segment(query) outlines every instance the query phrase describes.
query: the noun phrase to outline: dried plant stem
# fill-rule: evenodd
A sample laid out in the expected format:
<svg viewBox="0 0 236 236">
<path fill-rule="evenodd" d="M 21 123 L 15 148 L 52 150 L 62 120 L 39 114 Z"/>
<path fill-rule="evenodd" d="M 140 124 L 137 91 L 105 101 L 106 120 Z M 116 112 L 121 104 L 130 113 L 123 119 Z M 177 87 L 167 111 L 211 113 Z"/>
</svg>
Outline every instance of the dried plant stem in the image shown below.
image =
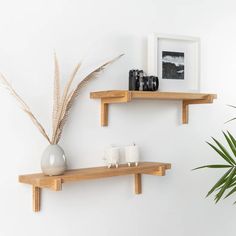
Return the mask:
<svg viewBox="0 0 236 236">
<path fill-rule="evenodd" d="M 58 111 L 59 111 L 60 103 L 60 77 L 59 66 L 57 58 L 56 53 L 54 53 L 54 86 L 53 103 L 53 107 L 52 122 L 53 132 L 55 132 L 56 123 Z"/>
<path fill-rule="evenodd" d="M 69 90 L 74 79 L 81 65 L 81 63 L 79 63 L 75 68 L 72 74 L 65 87 L 62 98 L 60 102 L 59 108 L 57 112 L 57 116 L 53 123 L 54 123 L 54 127 L 52 135 L 52 143 L 55 143 L 55 139 L 57 131 L 57 125 L 60 120 L 61 115 L 62 116 L 64 108 L 66 105 L 67 98 Z"/>
<path fill-rule="evenodd" d="M 52 124 L 52 136 L 51 140 L 43 127 L 36 117 L 34 116 L 29 107 L 24 101 L 16 92 L 11 85 L 1 73 L 0 76 L 0 82 L 10 93 L 18 102 L 22 110 L 29 116 L 33 123 L 38 129 L 40 132 L 47 140 L 51 144 L 56 144 L 59 142 L 65 124 L 68 118 L 69 112 L 75 101 L 81 89 L 90 81 L 97 77 L 101 71 L 103 71 L 106 67 L 114 62 L 124 55 L 123 54 L 105 63 L 98 67 L 87 75 L 82 81 L 80 81 L 76 87 L 70 91 L 71 86 L 81 65 L 81 63 L 78 64 L 73 71 L 64 89 L 62 97 L 60 91 L 60 79 L 59 66 L 56 54 L 54 54 L 54 87 L 53 101 Z"/>
<path fill-rule="evenodd" d="M 1 73 L 0 75 L 0 79 L 1 83 L 10 93 L 18 102 L 19 103 L 21 108 L 30 118 L 34 124 L 38 129 L 42 135 L 46 138 L 49 143 L 51 143 L 50 139 L 45 130 L 38 120 L 37 119 L 33 114 L 28 106 L 23 100 L 16 92 L 11 85 Z"/>
<path fill-rule="evenodd" d="M 97 68 L 92 72 L 85 77 L 76 87 L 68 99 L 67 104 L 66 102 L 65 107 L 61 107 L 61 114 L 59 117 L 59 121 L 56 128 L 56 133 L 54 139 L 51 141 L 54 143 L 58 143 L 60 139 L 61 135 L 62 132 L 67 119 L 68 119 L 69 112 L 76 99 L 78 95 L 80 90 L 90 81 L 96 78 L 100 72 L 102 72 L 106 67 L 114 62 L 124 55 L 122 54 L 117 57 L 105 63 Z"/>
</svg>

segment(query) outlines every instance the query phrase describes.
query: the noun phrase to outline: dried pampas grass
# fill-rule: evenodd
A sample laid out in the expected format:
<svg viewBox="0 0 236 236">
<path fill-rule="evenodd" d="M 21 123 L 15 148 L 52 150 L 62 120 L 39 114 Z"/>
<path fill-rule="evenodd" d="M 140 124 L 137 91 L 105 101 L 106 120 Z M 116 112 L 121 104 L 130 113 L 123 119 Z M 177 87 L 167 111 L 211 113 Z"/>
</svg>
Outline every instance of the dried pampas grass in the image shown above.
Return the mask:
<svg viewBox="0 0 236 236">
<path fill-rule="evenodd" d="M 17 100 L 22 110 L 27 114 L 43 136 L 45 137 L 50 144 L 57 144 L 60 140 L 63 129 L 66 122 L 68 118 L 70 110 L 79 94 L 80 90 L 89 82 L 97 77 L 106 67 L 114 62 L 124 55 L 123 54 L 103 64 L 95 69 L 91 72 L 74 87 L 76 88 L 71 89 L 71 86 L 81 66 L 81 63 L 77 64 L 66 84 L 62 95 L 61 96 L 60 81 L 60 73 L 59 66 L 56 54 L 54 54 L 54 86 L 53 101 L 52 124 L 52 135 L 51 140 L 45 130 L 41 124 L 38 120 L 33 114 L 29 107 L 24 101 L 16 92 L 11 85 L 4 76 L 0 73 L 0 84 L 9 91 L 12 96 Z"/>
<path fill-rule="evenodd" d="M 7 89 L 12 96 L 16 99 L 19 104 L 21 108 L 30 118 L 34 124 L 38 129 L 42 135 L 46 138 L 49 143 L 51 143 L 50 139 L 42 125 L 40 123 L 33 114 L 28 106 L 23 100 L 17 93 L 13 88 L 11 85 L 1 73 L 0 75 L 0 79 L 1 85 Z"/>
</svg>

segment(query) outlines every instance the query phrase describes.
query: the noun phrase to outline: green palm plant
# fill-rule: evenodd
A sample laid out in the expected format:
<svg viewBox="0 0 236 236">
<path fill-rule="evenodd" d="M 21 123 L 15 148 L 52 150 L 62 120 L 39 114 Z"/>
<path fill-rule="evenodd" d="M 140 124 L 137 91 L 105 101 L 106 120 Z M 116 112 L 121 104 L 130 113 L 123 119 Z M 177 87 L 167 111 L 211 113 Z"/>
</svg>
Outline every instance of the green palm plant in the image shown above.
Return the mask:
<svg viewBox="0 0 236 236">
<path fill-rule="evenodd" d="M 227 142 L 229 151 L 228 151 L 226 147 L 214 138 L 212 137 L 214 144 L 207 142 L 212 149 L 215 150 L 218 155 L 224 160 L 225 164 L 219 164 L 207 165 L 196 168 L 194 170 L 206 168 L 224 168 L 228 170 L 224 173 L 224 174 L 216 183 L 210 190 L 207 194 L 206 197 L 210 196 L 213 193 L 215 193 L 215 203 L 216 203 L 223 198 L 227 198 L 236 192 L 236 139 L 232 136 L 230 132 L 226 131 L 228 132 L 223 132 L 223 134 Z M 236 202 L 235 200 L 234 205 Z"/>
</svg>

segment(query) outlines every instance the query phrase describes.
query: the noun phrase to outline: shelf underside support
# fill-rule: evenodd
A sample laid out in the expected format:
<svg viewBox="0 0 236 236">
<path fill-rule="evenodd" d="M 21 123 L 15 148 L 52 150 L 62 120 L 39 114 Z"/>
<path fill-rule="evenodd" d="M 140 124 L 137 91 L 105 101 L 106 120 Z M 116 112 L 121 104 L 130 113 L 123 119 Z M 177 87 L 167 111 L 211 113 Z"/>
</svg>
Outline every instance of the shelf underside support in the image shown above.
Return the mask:
<svg viewBox="0 0 236 236">
<path fill-rule="evenodd" d="M 106 103 L 102 98 L 101 103 L 101 126 L 108 126 L 108 103 Z"/>
<path fill-rule="evenodd" d="M 39 183 L 39 186 L 33 185 L 32 186 L 32 207 L 34 212 L 39 212 L 41 207 L 41 198 L 42 188 L 48 188 L 54 191 L 61 191 L 62 189 L 62 182 L 60 178 L 59 178 L 51 181 L 49 181 L 45 183 Z"/>
<path fill-rule="evenodd" d="M 101 126 L 108 126 L 108 116 L 109 104 L 118 103 L 126 103 L 130 101 L 131 99 L 130 94 L 126 92 L 127 93 L 121 93 L 123 94 L 119 97 L 102 98 L 101 101 Z"/>
<path fill-rule="evenodd" d="M 140 173 L 138 173 L 134 175 L 135 181 L 135 194 L 141 194 L 142 192 L 142 174 Z M 165 176 L 166 172 L 166 168 L 164 167 L 159 167 L 158 170 L 157 170 L 150 172 L 150 171 L 146 173 L 143 173 L 149 175 L 161 176 Z"/>
<path fill-rule="evenodd" d="M 41 188 L 38 187 L 33 185 L 32 188 L 32 204 L 33 210 L 34 212 L 38 212 L 40 211 L 41 203 Z"/>
<path fill-rule="evenodd" d="M 184 124 L 188 124 L 189 118 L 189 105 L 198 104 L 206 104 L 213 103 L 213 101 L 214 97 L 209 95 L 208 97 L 207 95 L 205 99 L 186 100 L 183 100 L 182 103 L 182 123 Z"/>
<path fill-rule="evenodd" d="M 142 187 L 141 178 L 141 174 L 135 174 L 135 194 L 141 194 L 142 192 Z"/>
</svg>

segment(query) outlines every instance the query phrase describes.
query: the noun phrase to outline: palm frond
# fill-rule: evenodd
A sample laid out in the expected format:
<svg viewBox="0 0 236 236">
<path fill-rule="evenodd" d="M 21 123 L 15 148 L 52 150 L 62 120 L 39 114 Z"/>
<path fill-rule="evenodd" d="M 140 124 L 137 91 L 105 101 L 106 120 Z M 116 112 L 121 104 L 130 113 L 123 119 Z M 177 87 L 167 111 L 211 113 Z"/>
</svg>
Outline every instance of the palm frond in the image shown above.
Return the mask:
<svg viewBox="0 0 236 236">
<path fill-rule="evenodd" d="M 236 120 L 236 117 L 233 118 L 225 122 L 225 124 L 231 122 L 231 121 Z M 232 105 L 228 105 L 230 104 L 226 105 L 233 108 L 236 108 L 236 106 Z"/>
<path fill-rule="evenodd" d="M 210 190 L 207 194 L 206 197 L 207 197 L 211 194 L 219 187 L 223 184 L 224 184 L 227 179 L 227 177 L 230 173 L 232 169 L 232 168 L 228 170 L 217 182 Z"/>
<path fill-rule="evenodd" d="M 235 139 L 229 131 L 227 131 L 228 134 L 230 139 L 231 139 L 232 142 L 236 150 L 236 140 Z"/>
<path fill-rule="evenodd" d="M 225 122 L 225 124 L 230 122 L 234 120 L 236 120 L 236 116 L 235 118 L 233 118 Z"/>
<path fill-rule="evenodd" d="M 231 163 L 230 161 L 226 155 L 220 150 L 212 144 L 208 142 L 206 143 L 213 148 L 221 157 L 231 165 L 232 165 L 232 161 Z"/>
<path fill-rule="evenodd" d="M 230 192 L 224 197 L 224 199 L 227 198 L 235 192 L 236 192 L 236 187 L 235 187 L 233 188 L 232 188 Z M 234 186 L 236 185 L 235 183 Z M 232 187 L 232 186 L 231 185 L 231 187 Z"/>
<path fill-rule="evenodd" d="M 232 168 L 232 166 L 230 165 L 216 164 L 212 164 L 214 165 L 209 165 L 201 166 L 193 169 L 191 170 L 196 170 L 206 168 Z"/>
<path fill-rule="evenodd" d="M 225 155 L 229 161 L 229 163 L 230 161 L 232 165 L 236 165 L 235 161 L 231 156 L 225 147 L 218 141 L 214 138 L 212 136 L 212 138 L 218 146 L 220 149 Z"/>
<path fill-rule="evenodd" d="M 206 197 L 210 195 L 214 192 L 216 192 L 215 198 L 215 202 L 218 203 L 223 197 L 225 195 L 224 199 L 230 196 L 236 192 L 236 164 L 235 160 L 236 156 L 236 141 L 235 139 L 229 131 L 226 132 L 223 132 L 224 137 L 227 142 L 229 148 L 228 149 L 232 151 L 230 152 L 228 151 L 224 145 L 214 138 L 212 138 L 216 144 L 216 146 L 208 142 L 207 142 L 210 146 L 212 148 L 216 151 L 218 155 L 222 157 L 226 162 L 226 164 L 214 164 L 201 166 L 194 169 L 194 170 L 206 168 L 229 168 L 229 169 L 216 183 L 210 190 L 207 194 Z"/>
<path fill-rule="evenodd" d="M 236 156 L 236 148 L 230 137 L 231 136 L 228 136 L 224 131 L 223 134 L 231 150 L 234 155 L 235 158 Z"/>
<path fill-rule="evenodd" d="M 228 187 L 231 183 L 234 176 L 235 176 L 236 172 L 236 168 L 234 168 L 236 167 L 232 168 L 231 172 L 228 176 L 227 179 L 221 189 L 216 195 L 215 199 L 216 203 L 220 200 Z"/>
<path fill-rule="evenodd" d="M 227 106 L 234 108 L 236 108 L 236 106 L 228 104 Z"/>
</svg>

